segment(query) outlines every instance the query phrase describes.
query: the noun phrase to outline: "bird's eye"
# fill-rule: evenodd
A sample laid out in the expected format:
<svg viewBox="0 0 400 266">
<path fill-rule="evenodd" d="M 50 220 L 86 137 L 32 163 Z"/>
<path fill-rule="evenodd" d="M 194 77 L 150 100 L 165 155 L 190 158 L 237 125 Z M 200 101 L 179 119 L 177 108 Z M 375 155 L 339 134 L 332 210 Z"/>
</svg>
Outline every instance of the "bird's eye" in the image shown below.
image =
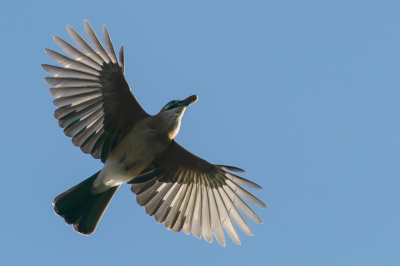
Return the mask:
<svg viewBox="0 0 400 266">
<path fill-rule="evenodd" d="M 170 107 L 171 106 L 174 104 L 175 104 L 175 102 L 177 101 L 173 100 L 169 102 L 166 106 Z"/>
</svg>

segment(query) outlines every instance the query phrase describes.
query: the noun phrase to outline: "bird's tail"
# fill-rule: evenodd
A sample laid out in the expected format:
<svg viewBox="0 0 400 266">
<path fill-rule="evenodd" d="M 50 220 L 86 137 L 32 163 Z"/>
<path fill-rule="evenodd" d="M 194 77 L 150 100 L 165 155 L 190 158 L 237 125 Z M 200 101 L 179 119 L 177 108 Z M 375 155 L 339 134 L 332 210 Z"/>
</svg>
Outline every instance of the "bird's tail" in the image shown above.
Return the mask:
<svg viewBox="0 0 400 266">
<path fill-rule="evenodd" d="M 100 172 L 100 171 L 77 185 L 56 197 L 53 202 L 55 213 L 64 218 L 67 224 L 72 224 L 75 231 L 88 236 L 94 232 L 103 214 L 112 198 L 119 187 L 119 186 L 113 187 L 102 193 L 96 194 L 91 194 L 91 189 L 94 181 Z"/>
</svg>

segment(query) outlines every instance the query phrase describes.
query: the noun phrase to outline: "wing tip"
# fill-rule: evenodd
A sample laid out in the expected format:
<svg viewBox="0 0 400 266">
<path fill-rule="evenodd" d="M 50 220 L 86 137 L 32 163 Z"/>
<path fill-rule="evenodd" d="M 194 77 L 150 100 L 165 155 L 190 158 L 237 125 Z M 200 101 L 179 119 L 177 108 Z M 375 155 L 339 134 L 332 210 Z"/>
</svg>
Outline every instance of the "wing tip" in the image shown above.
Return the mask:
<svg viewBox="0 0 400 266">
<path fill-rule="evenodd" d="M 249 180 L 252 184 L 253 185 L 249 188 L 251 188 L 255 190 L 263 190 L 263 188 L 259 185 Z"/>
<path fill-rule="evenodd" d="M 256 187 L 253 189 L 258 190 L 263 190 L 263 189 L 260 185 L 256 184 L 255 183 Z"/>
<path fill-rule="evenodd" d="M 194 234 L 193 233 L 192 231 L 193 236 L 194 236 L 199 239 L 201 239 L 201 235 L 199 236 L 198 236 Z"/>
<path fill-rule="evenodd" d="M 226 243 L 221 243 L 223 244 L 219 243 L 221 247 L 225 247 L 224 248 L 226 247 Z"/>
<path fill-rule="evenodd" d="M 66 26 L 66 28 L 68 33 L 72 38 L 71 34 L 75 34 L 73 33 L 80 35 L 69 25 Z"/>
<path fill-rule="evenodd" d="M 224 169 L 225 170 L 226 170 L 233 172 L 246 172 L 245 170 L 240 168 L 226 165 L 216 165 Z"/>
<path fill-rule="evenodd" d="M 91 26 L 87 19 L 84 19 L 84 26 L 86 33 L 88 29 L 91 29 Z"/>
<path fill-rule="evenodd" d="M 45 77 L 45 82 L 50 85 L 53 85 L 53 82 L 51 81 L 53 81 L 52 78 L 53 77 Z"/>
<path fill-rule="evenodd" d="M 213 239 L 211 237 L 211 240 L 207 238 L 204 238 L 205 241 L 209 243 L 210 243 L 214 242 L 212 241 Z"/>
</svg>

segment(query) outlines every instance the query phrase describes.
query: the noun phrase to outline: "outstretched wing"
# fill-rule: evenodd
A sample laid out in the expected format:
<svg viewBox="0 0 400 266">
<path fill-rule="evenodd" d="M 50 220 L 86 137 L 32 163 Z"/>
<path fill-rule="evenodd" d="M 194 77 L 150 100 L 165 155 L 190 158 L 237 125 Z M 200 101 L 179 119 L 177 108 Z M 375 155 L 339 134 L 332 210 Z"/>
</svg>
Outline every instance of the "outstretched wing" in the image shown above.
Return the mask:
<svg viewBox="0 0 400 266">
<path fill-rule="evenodd" d="M 137 195 L 137 201 L 139 205 L 144 206 L 147 214 L 154 217 L 158 223 L 163 223 L 167 229 L 171 229 L 176 233 L 182 230 L 187 234 L 191 233 L 199 239 L 202 235 L 207 242 L 212 242 L 213 234 L 220 245 L 225 246 L 224 228 L 228 235 L 235 243 L 240 244 L 240 240 L 233 222 L 244 232 L 249 235 L 253 235 L 252 231 L 243 218 L 238 209 L 255 223 L 263 223 L 257 215 L 242 199 L 243 198 L 257 206 L 263 208 L 267 207 L 264 203 L 243 188 L 239 184 L 255 189 L 262 189 L 259 185 L 227 171 L 244 172 L 244 170 L 235 167 L 220 165 L 214 165 L 194 155 L 173 141 L 167 150 L 160 155 L 143 173 L 131 181 L 131 191 Z"/>
<path fill-rule="evenodd" d="M 74 59 L 67 57 L 49 49 L 45 50 L 46 54 L 63 67 L 47 65 L 41 65 L 44 70 L 54 76 L 45 78 L 46 82 L 53 86 L 49 91 L 51 95 L 57 98 L 54 103 L 58 108 L 54 114 L 60 125 L 64 130 L 65 135 L 71 137 L 74 145 L 80 147 L 82 151 L 105 162 L 109 154 L 129 131 L 137 121 L 149 116 L 138 103 L 124 77 L 124 53 L 122 45 L 119 55 L 120 62 L 118 63 L 110 37 L 105 26 L 103 28 L 103 36 L 106 46 L 105 50 L 88 22 L 85 19 L 84 24 L 85 30 L 94 49 L 71 27 L 67 25 L 67 30 L 73 41 L 83 52 L 75 48 L 59 37 L 54 36 L 54 40 L 62 50 Z"/>
</svg>

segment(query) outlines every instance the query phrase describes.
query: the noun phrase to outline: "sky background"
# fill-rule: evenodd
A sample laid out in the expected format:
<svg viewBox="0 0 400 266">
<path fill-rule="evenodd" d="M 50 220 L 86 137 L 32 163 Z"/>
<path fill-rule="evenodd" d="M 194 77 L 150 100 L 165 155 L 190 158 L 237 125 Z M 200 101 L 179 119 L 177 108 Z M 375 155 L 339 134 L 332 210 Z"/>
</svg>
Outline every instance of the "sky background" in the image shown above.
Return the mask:
<svg viewBox="0 0 400 266">
<path fill-rule="evenodd" d="M 0 106 L 1 116 L 0 265 L 286 265 L 400 265 L 400 103 L 400 1 L 84 1 L 53 1 L 2 1 L 0 56 L 1 89 Z M 40 64 L 54 64 L 44 53 L 44 47 L 61 52 L 52 39 L 53 34 L 71 41 L 65 28 L 67 23 L 84 36 L 83 19 L 87 19 L 98 34 L 106 23 L 116 49 L 125 44 L 126 79 L 140 104 L 151 114 L 155 114 L 169 101 L 197 94 L 200 100 L 185 113 L 177 141 L 191 152 L 213 163 L 237 166 L 246 170 L 243 176 L 261 185 L 265 190 L 252 192 L 268 205 L 267 209 L 254 208 L 264 222 L 261 226 L 248 220 L 254 234 L 252 238 L 239 231 L 242 243 L 239 247 L 227 238 L 227 247 L 221 248 L 214 239 L 212 244 L 183 233 L 175 234 L 154 221 L 138 204 L 128 185 L 124 185 L 116 194 L 94 234 L 88 237 L 78 234 L 53 212 L 52 200 L 58 195 L 101 169 L 102 163 L 83 153 L 65 136 L 53 116 L 55 109 Z"/>
</svg>

